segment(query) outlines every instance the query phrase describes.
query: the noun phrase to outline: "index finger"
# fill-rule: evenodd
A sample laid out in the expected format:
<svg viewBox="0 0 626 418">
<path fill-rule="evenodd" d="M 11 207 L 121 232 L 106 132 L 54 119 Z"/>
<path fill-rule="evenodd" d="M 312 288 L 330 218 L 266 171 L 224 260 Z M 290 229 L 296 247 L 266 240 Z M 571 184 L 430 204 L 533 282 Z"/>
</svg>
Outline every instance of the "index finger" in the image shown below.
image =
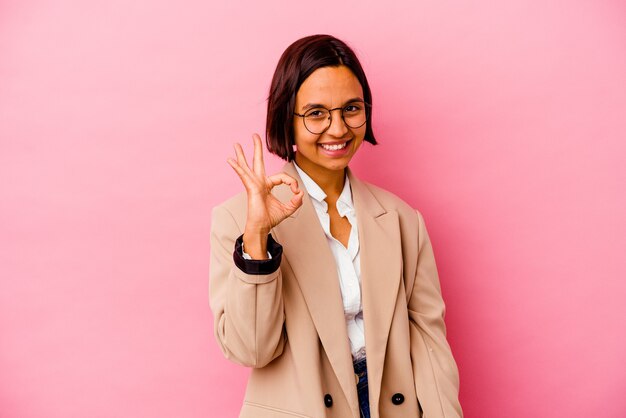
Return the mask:
<svg viewBox="0 0 626 418">
<path fill-rule="evenodd" d="M 283 172 L 278 173 L 268 177 L 267 178 L 270 182 L 272 184 L 272 188 L 283 183 L 287 184 L 291 188 L 292 193 L 296 194 L 299 190 L 298 181 L 294 178 Z"/>
</svg>

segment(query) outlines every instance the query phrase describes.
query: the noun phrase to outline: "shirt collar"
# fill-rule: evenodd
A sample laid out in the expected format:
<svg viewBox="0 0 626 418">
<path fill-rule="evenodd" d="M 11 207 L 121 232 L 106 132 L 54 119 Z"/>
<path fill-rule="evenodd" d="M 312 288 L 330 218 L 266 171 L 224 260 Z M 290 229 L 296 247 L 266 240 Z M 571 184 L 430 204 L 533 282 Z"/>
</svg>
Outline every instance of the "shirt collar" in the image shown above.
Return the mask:
<svg viewBox="0 0 626 418">
<path fill-rule="evenodd" d="M 293 163 L 309 195 L 318 202 L 324 205 L 324 206 L 327 211 L 327 204 L 324 199 L 328 196 L 327 195 L 315 181 L 298 166 L 294 159 Z M 341 217 L 354 210 L 350 184 L 348 176 L 346 174 L 343 189 L 337 201 L 337 209 Z"/>
</svg>

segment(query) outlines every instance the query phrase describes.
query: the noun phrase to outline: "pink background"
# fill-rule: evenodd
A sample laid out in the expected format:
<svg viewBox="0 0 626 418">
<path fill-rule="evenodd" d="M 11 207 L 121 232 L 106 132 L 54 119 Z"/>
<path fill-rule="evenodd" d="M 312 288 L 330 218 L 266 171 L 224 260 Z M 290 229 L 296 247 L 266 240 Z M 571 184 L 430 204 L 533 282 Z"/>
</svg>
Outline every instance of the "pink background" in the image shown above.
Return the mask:
<svg viewBox="0 0 626 418">
<path fill-rule="evenodd" d="M 438 261 L 450 341 L 461 372 L 461 401 L 467 417 L 626 417 L 626 169 L 626 5 L 617 1 L 554 0 L 377 2 L 212 2 L 207 1 L 0 1 L 0 417 L 40 418 L 91 417 L 236 417 L 249 371 L 224 360 L 213 338 L 208 296 L 210 208 L 244 188 L 226 161 L 238 140 L 251 153 L 251 133 L 263 132 L 267 89 L 281 51 L 297 38 L 314 33 L 331 33 L 349 42 L 361 58 L 375 96 L 374 126 L 380 146 L 364 146 L 350 166 L 359 176 L 395 192 L 424 213 Z M 283 161 L 265 156 L 271 173 L 278 170 Z"/>
</svg>

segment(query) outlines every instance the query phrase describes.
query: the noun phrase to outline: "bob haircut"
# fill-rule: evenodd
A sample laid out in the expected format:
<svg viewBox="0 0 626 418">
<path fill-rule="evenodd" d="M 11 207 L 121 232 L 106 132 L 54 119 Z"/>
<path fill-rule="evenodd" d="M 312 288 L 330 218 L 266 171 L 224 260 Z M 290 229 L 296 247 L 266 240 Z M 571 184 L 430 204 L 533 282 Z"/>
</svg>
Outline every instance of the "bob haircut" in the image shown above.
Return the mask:
<svg viewBox="0 0 626 418">
<path fill-rule="evenodd" d="M 280 58 L 272 79 L 268 101 L 266 125 L 266 142 L 268 151 L 287 161 L 291 161 L 296 157 L 293 149 L 294 141 L 293 116 L 297 92 L 302 84 L 309 75 L 321 67 L 345 65 L 350 69 L 359 81 L 363 90 L 364 101 L 372 105 L 372 95 L 364 72 L 360 63 L 352 49 L 344 42 L 330 35 L 317 34 L 305 37 L 294 42 L 285 50 Z M 366 124 L 364 141 L 377 145 L 372 129 L 371 107 Z"/>
</svg>

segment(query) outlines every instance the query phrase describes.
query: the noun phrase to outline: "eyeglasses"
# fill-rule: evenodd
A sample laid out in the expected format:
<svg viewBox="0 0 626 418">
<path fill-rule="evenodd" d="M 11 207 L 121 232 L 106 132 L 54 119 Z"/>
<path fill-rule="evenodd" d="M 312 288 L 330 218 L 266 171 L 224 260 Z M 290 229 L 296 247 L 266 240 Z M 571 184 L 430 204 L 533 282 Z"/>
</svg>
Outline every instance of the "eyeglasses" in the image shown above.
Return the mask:
<svg viewBox="0 0 626 418">
<path fill-rule="evenodd" d="M 363 126 L 367 121 L 370 113 L 371 105 L 363 101 L 355 101 L 348 104 L 343 107 L 329 109 L 322 107 L 316 107 L 308 110 L 304 114 L 294 113 L 295 116 L 302 117 L 306 129 L 313 134 L 320 134 L 324 132 L 331 126 L 332 120 L 332 111 L 337 110 L 341 110 L 341 115 L 342 119 L 347 126 L 353 129 Z"/>
</svg>

